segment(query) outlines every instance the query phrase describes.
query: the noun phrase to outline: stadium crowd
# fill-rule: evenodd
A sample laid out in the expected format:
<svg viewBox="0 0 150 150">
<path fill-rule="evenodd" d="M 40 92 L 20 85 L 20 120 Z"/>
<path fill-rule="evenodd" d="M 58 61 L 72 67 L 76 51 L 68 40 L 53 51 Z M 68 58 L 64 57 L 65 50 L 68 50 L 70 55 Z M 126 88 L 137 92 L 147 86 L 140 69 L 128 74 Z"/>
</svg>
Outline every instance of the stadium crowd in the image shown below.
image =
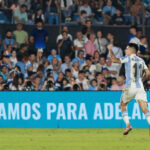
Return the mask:
<svg viewBox="0 0 150 150">
<path fill-rule="evenodd" d="M 69 33 L 67 25 L 62 26 L 62 32 L 57 37 L 56 41 L 57 49 L 48 50 L 45 44 L 49 41 L 48 36 L 49 33 L 44 25 L 45 25 L 47 19 L 43 13 L 44 11 L 41 9 L 42 1 L 34 0 L 35 1 L 27 0 L 18 0 L 18 2 L 11 5 L 11 9 L 14 11 L 13 16 L 13 20 L 16 25 L 16 30 L 7 30 L 4 37 L 0 37 L 0 90 L 23 91 L 72 91 L 88 90 L 93 91 L 100 90 L 98 91 L 113 90 L 122 90 L 125 85 L 124 66 L 120 64 L 112 63 L 108 51 L 107 47 L 109 44 L 113 44 L 113 52 L 117 58 L 121 58 L 124 54 L 124 50 L 119 45 L 112 33 L 108 33 L 106 37 L 104 37 L 102 31 L 98 30 L 95 34 L 91 27 L 94 18 L 96 18 L 96 13 L 91 10 L 98 10 L 92 7 L 102 8 L 104 20 L 109 24 L 114 17 L 115 16 L 108 17 L 110 14 L 104 13 L 106 8 L 107 11 L 107 5 L 112 5 L 112 1 L 108 0 L 105 7 L 102 6 L 105 4 L 103 0 L 89 2 L 85 0 L 84 3 L 77 0 L 72 2 L 71 0 L 62 0 L 61 11 L 65 18 L 65 22 L 70 20 L 70 15 L 75 8 L 79 3 L 80 17 L 79 22 L 82 26 L 82 29 L 76 33 L 76 39 Z M 139 48 L 138 55 L 144 59 L 150 69 L 150 56 L 148 40 L 146 36 L 143 36 L 142 31 L 135 26 L 130 26 L 130 34 L 128 38 L 128 42 L 138 44 Z M 120 0 L 116 1 L 114 0 L 111 9 L 111 13 L 123 12 L 122 6 Z M 46 11 L 56 10 L 51 8 L 51 4 L 56 7 L 59 14 L 60 12 L 57 0 L 53 1 L 46 1 L 47 6 L 45 10 Z M 22 27 L 29 22 L 35 24 L 35 28 L 29 33 Z M 64 3 L 75 2 L 76 5 L 72 5 L 68 9 L 64 9 Z M 150 90 L 150 79 L 144 83 L 146 89 Z M 2 0 L 1 3 L 1 7 L 5 9 L 9 7 L 4 3 L 7 2 Z M 33 14 L 30 19 L 25 10 L 32 10 Z M 132 6 L 141 1 L 137 0 Z M 87 17 L 88 14 L 88 19 L 84 19 L 81 17 Z M 125 6 L 127 6 L 127 2 L 132 2 L 127 0 Z M 139 21 L 136 16 L 136 21 Z"/>
<path fill-rule="evenodd" d="M 0 3 L 0 23 L 23 23 L 32 25 L 34 23 L 37 18 L 42 18 L 43 22 L 50 24 L 68 23 L 75 24 L 85 24 L 85 21 L 89 19 L 95 24 L 99 24 L 110 25 L 108 24 L 117 25 L 125 25 L 134 24 L 141 25 L 142 23 L 142 19 L 143 17 L 146 21 L 145 22 L 148 26 L 150 23 L 150 1 L 148 0 L 144 0 L 144 5 L 142 0 L 137 0 L 84 0 L 1 0 Z"/>
</svg>

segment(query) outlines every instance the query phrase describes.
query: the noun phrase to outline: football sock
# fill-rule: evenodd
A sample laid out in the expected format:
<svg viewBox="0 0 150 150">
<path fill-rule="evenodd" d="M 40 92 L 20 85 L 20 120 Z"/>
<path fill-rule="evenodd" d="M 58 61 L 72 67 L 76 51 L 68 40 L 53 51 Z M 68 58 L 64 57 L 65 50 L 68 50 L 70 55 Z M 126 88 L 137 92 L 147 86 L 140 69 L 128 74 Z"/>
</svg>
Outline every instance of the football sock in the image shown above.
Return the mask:
<svg viewBox="0 0 150 150">
<path fill-rule="evenodd" d="M 150 112 L 146 112 L 148 113 L 145 113 L 146 119 L 149 125 L 150 125 Z"/>
<path fill-rule="evenodd" d="M 123 112 L 122 115 L 122 117 L 126 125 L 126 126 L 130 124 L 129 121 L 128 113 L 127 112 Z"/>
</svg>

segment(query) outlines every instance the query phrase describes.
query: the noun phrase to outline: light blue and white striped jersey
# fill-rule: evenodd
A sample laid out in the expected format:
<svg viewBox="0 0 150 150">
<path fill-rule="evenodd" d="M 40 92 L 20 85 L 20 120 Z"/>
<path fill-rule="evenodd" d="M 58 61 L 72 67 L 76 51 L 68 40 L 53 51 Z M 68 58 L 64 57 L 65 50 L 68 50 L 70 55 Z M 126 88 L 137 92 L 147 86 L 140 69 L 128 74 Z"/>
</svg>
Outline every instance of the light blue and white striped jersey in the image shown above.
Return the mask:
<svg viewBox="0 0 150 150">
<path fill-rule="evenodd" d="M 144 60 L 134 54 L 130 55 L 132 56 L 127 56 L 120 58 L 121 63 L 125 63 L 125 70 L 126 82 L 125 84 L 126 88 L 134 87 L 139 88 L 145 88 L 143 87 L 142 76 L 145 69 L 146 71 L 147 67 L 144 61 Z"/>
</svg>

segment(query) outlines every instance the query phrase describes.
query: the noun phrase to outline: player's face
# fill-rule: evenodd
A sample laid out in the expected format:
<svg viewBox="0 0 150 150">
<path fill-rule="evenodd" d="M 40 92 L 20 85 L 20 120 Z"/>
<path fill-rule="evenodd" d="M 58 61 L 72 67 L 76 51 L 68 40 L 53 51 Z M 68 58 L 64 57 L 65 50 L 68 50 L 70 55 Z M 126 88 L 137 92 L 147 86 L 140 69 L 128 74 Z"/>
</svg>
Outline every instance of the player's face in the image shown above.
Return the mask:
<svg viewBox="0 0 150 150">
<path fill-rule="evenodd" d="M 130 47 L 128 46 L 125 51 L 125 53 L 128 57 L 129 56 L 132 54 Z"/>
</svg>

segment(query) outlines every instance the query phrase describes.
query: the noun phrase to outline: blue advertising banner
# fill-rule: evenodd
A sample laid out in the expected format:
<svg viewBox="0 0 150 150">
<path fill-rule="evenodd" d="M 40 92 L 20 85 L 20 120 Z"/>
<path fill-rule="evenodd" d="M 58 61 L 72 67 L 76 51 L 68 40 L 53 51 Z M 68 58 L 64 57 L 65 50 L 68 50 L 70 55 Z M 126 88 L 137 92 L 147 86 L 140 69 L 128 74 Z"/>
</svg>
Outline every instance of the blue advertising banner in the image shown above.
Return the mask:
<svg viewBox="0 0 150 150">
<path fill-rule="evenodd" d="M 99 92 L 94 92 L 0 92 L 0 128 L 121 128 L 125 127 L 124 123 L 122 120 L 120 106 L 120 100 L 121 92 Z M 148 126 L 147 122 L 144 115 L 141 111 L 138 105 L 134 99 L 133 101 L 129 103 L 128 109 L 131 123 L 134 128 L 147 128 Z M 148 100 L 150 100 L 150 92 L 147 92 Z M 149 108 L 150 108 L 150 103 L 148 104 Z"/>
</svg>

